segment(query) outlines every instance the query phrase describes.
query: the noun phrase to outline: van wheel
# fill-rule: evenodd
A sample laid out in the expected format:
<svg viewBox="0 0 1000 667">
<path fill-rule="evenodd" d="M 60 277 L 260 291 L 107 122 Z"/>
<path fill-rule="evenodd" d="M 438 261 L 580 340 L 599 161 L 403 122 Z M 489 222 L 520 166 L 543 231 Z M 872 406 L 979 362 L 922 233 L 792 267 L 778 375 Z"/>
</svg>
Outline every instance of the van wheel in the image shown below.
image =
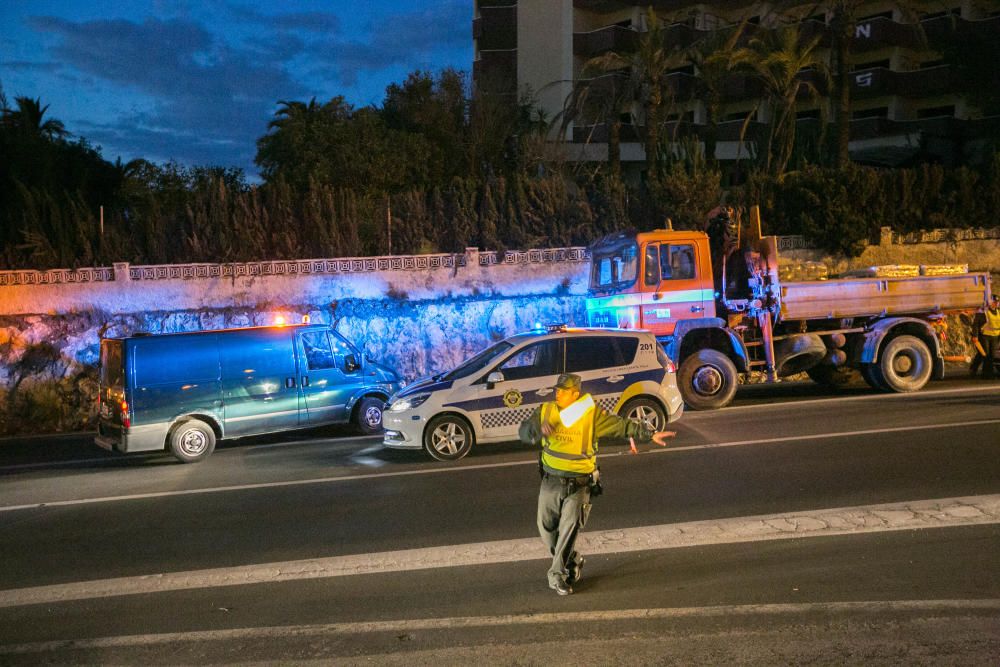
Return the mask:
<svg viewBox="0 0 1000 667">
<path fill-rule="evenodd" d="M 920 390 L 928 381 L 932 372 L 932 360 L 930 351 L 924 342 L 914 336 L 902 335 L 888 341 L 880 353 L 879 366 L 881 378 L 889 390 L 895 392 L 910 392 Z"/>
<path fill-rule="evenodd" d="M 470 427 L 462 418 L 452 415 L 440 415 L 430 420 L 424 432 L 424 448 L 431 457 L 440 461 L 455 461 L 464 457 L 471 449 L 474 443 L 474 435 Z"/>
<path fill-rule="evenodd" d="M 687 357 L 681 364 L 677 374 L 677 380 L 680 392 L 686 404 L 694 410 L 718 409 L 727 405 L 731 402 L 736 391 L 738 382 L 736 367 L 728 357 L 719 351 L 711 349 L 702 349 Z"/>
<path fill-rule="evenodd" d="M 644 398 L 637 398 L 628 402 L 619 413 L 623 418 L 639 424 L 651 432 L 663 431 L 667 423 L 665 412 L 658 402 Z"/>
<path fill-rule="evenodd" d="M 365 397 L 359 403 L 355 411 L 355 424 L 361 433 L 365 435 L 371 435 L 376 434 L 382 431 L 382 412 L 385 402 L 373 397 Z"/>
<path fill-rule="evenodd" d="M 192 419 L 177 424 L 169 434 L 169 447 L 172 454 L 183 463 L 199 462 L 207 458 L 214 450 L 216 439 L 213 429 L 202 420 Z"/>
</svg>

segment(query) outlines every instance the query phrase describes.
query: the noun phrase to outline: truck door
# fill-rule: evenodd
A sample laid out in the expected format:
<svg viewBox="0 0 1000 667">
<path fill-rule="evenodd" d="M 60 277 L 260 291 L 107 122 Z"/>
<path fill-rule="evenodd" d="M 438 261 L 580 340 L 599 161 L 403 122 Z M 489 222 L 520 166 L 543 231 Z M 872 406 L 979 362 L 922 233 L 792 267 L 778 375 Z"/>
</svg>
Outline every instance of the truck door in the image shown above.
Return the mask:
<svg viewBox="0 0 1000 667">
<path fill-rule="evenodd" d="M 643 262 L 643 277 L 645 292 L 642 307 L 642 326 L 660 335 L 671 335 L 679 321 L 702 318 L 712 314 L 705 311 L 714 303 L 711 289 L 704 289 L 704 281 L 698 274 L 699 258 L 698 245 L 692 242 L 676 242 L 672 243 L 650 243 L 645 246 Z"/>
<path fill-rule="evenodd" d="M 364 382 L 360 358 L 347 342 L 334 332 L 322 329 L 300 331 L 298 337 L 305 361 L 300 376 L 300 383 L 305 405 L 303 421 L 309 424 L 343 423 L 349 420 L 348 403 L 363 388 Z"/>
</svg>

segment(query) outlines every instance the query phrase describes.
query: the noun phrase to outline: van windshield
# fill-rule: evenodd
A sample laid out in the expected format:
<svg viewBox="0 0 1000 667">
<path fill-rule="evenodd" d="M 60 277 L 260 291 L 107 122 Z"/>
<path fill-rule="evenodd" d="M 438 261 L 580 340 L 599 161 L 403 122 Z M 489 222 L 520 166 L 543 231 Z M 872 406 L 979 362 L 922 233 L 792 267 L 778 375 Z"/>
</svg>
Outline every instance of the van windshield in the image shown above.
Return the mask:
<svg viewBox="0 0 1000 667">
<path fill-rule="evenodd" d="M 457 367 L 440 378 L 443 380 L 453 380 L 466 377 L 475 373 L 481 370 L 490 364 L 497 358 L 505 353 L 513 347 L 512 343 L 505 341 L 500 341 L 477 354 L 464 362 Z"/>
<path fill-rule="evenodd" d="M 122 342 L 118 340 L 105 340 L 101 342 L 100 355 L 100 385 L 103 387 L 119 387 L 123 386 L 124 374 L 124 368 L 122 350 L 123 349 Z"/>
</svg>

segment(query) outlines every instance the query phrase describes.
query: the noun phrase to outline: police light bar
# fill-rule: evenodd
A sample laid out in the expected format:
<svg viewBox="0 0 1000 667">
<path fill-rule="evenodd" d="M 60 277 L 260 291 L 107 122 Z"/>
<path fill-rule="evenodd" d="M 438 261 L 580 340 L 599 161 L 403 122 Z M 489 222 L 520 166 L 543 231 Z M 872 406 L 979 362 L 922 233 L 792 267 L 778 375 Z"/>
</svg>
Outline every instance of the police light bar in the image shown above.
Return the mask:
<svg viewBox="0 0 1000 667">
<path fill-rule="evenodd" d="M 560 420 L 565 427 L 570 427 L 574 424 L 585 414 L 595 406 L 594 400 L 590 394 L 586 394 L 569 406 L 559 412 Z"/>
<path fill-rule="evenodd" d="M 556 324 L 550 324 L 546 325 L 546 331 L 549 333 L 561 332 L 565 332 L 568 326 L 564 323 L 558 323 Z"/>
</svg>

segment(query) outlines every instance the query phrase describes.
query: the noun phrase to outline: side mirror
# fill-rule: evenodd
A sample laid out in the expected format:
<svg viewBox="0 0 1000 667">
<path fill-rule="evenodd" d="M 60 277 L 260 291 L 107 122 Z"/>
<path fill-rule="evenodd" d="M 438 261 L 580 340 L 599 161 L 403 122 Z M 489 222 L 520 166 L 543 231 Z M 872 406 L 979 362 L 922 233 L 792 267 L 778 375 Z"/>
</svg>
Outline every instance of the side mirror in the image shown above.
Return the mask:
<svg viewBox="0 0 1000 667">
<path fill-rule="evenodd" d="M 356 370 L 360 367 L 354 354 L 349 354 L 344 357 L 344 368 L 345 372 L 352 372 Z"/>
<path fill-rule="evenodd" d="M 503 373 L 499 371 L 494 371 L 489 373 L 487 377 L 487 388 L 492 389 L 497 383 L 501 383 L 505 381 Z"/>
</svg>

